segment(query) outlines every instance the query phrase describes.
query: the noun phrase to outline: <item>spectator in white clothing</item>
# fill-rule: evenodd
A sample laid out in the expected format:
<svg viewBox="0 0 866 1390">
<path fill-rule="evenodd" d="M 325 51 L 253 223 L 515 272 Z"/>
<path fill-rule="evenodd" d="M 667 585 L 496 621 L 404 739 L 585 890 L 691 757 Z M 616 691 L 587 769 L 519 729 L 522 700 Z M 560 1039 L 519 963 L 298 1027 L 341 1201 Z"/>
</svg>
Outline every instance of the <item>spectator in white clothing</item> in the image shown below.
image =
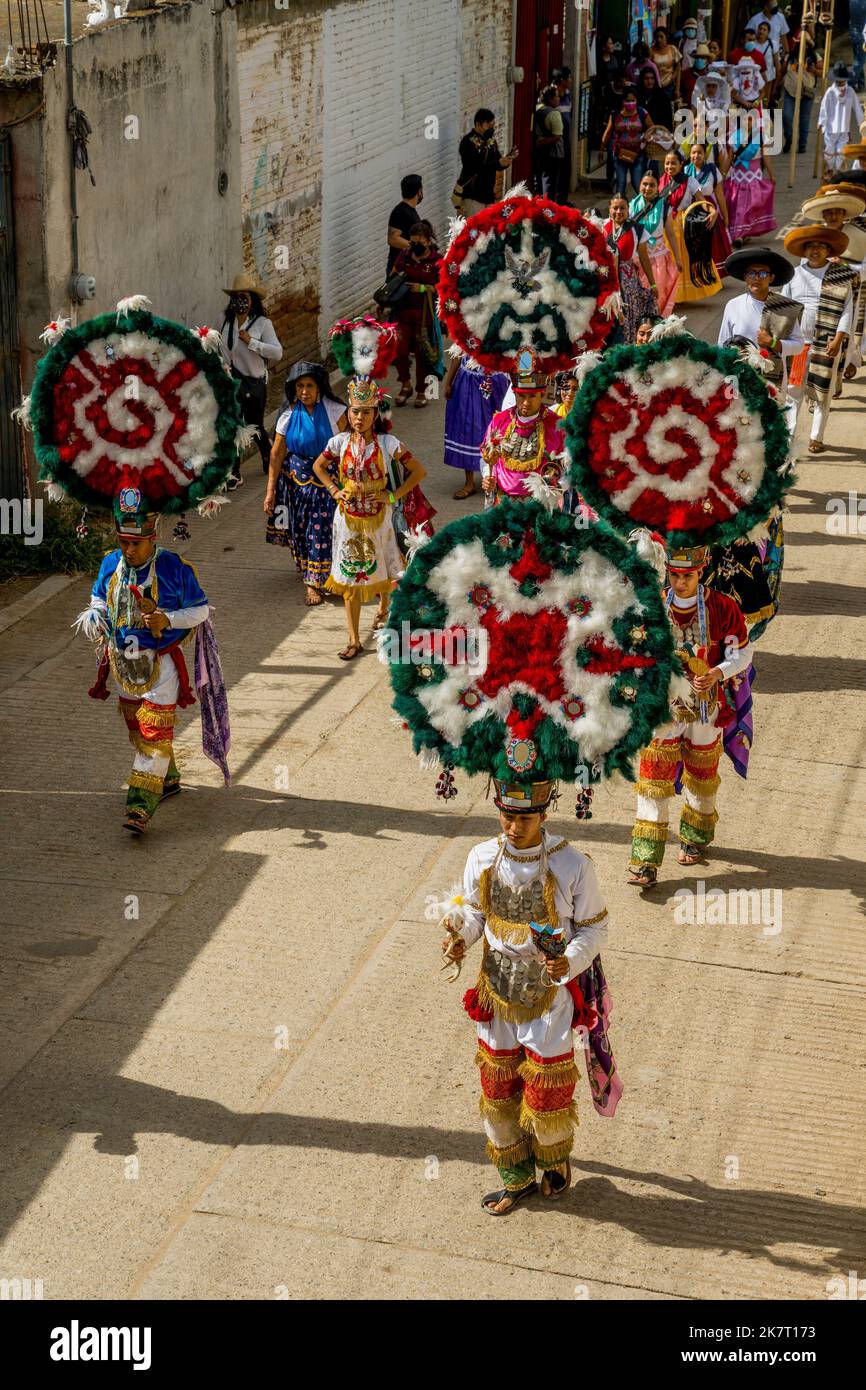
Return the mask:
<svg viewBox="0 0 866 1390">
<path fill-rule="evenodd" d="M 823 135 L 825 176 L 842 169 L 843 159 L 842 149 L 848 143 L 852 118 L 856 127 L 863 119 L 863 109 L 857 95 L 849 84 L 847 64 L 838 61 L 833 68 L 833 83 L 827 89 L 821 102 L 817 124 Z"/>
<path fill-rule="evenodd" d="M 258 447 L 261 455 L 263 471 L 268 473 L 271 445 L 264 423 L 267 393 L 268 361 L 278 362 L 282 356 L 282 348 L 270 319 L 266 316 L 262 301 L 263 292 L 251 275 L 241 274 L 235 277 L 232 288 L 224 291 L 229 297 L 221 331 L 222 352 L 239 386 L 241 407 L 245 422 L 256 426 Z M 238 459 L 228 482 L 229 490 L 240 486 L 243 482 Z"/>
</svg>

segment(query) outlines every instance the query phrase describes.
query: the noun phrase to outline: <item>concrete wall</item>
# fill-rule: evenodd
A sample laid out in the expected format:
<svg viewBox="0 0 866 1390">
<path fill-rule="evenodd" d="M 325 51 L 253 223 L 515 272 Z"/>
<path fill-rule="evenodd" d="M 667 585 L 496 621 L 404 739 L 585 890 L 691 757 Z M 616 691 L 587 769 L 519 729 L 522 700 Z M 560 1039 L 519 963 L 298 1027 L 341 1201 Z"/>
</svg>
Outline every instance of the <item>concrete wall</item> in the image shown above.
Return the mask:
<svg viewBox="0 0 866 1390">
<path fill-rule="evenodd" d="M 417 168 L 425 176 L 425 213 L 444 236 L 457 169 L 457 145 L 478 104 L 504 115 L 511 96 L 504 77 L 510 57 L 512 0 L 247 0 L 227 10 L 223 0 L 186 0 L 88 33 L 74 43 L 75 102 L 90 120 L 89 156 L 96 183 L 78 172 L 79 268 L 97 278 L 96 300 L 73 307 L 66 291 L 71 264 L 66 81 L 62 57 L 43 77 L 44 114 L 15 128 L 13 142 L 19 275 L 19 315 L 26 386 L 42 349 L 37 337 L 48 318 L 61 313 L 79 321 L 111 308 L 124 294 L 146 292 L 156 311 L 190 324 L 221 322 L 224 286 L 243 268 L 259 277 L 285 353 L 271 380 L 276 395 L 291 360 L 321 351 L 332 318 L 365 307 L 385 268 L 387 215 L 399 198 L 399 178 Z M 15 104 L 38 98 L 38 87 L 12 94 L 0 82 L 0 121 L 18 113 Z M 424 125 L 429 115 L 438 118 L 438 135 L 431 139 Z M 220 171 L 229 177 L 225 195 L 216 190 Z"/>
<path fill-rule="evenodd" d="M 255 275 L 264 289 L 266 306 L 284 349 L 284 369 L 299 357 L 318 352 L 323 94 L 322 87 L 322 5 L 293 3 L 290 10 L 275 8 L 271 0 L 253 0 L 238 10 L 237 63 L 240 107 L 243 249 L 244 268 Z"/>
<path fill-rule="evenodd" d="M 81 171 L 77 176 L 80 268 L 97 278 L 96 298 L 79 308 L 79 319 L 110 309 L 124 295 L 142 291 L 151 298 L 155 311 L 191 324 L 212 321 L 222 305 L 221 288 L 240 257 L 240 177 L 237 87 L 232 36 L 234 21 L 231 11 L 213 13 L 209 0 L 188 0 L 185 4 L 137 16 L 77 41 L 74 46 L 75 102 L 94 127 L 88 146 L 95 187 Z M 46 148 L 50 171 L 48 201 L 48 280 L 53 306 L 64 303 L 69 260 L 65 73 L 62 64 L 45 74 Z M 217 193 L 218 172 L 229 175 L 226 196 Z"/>
</svg>

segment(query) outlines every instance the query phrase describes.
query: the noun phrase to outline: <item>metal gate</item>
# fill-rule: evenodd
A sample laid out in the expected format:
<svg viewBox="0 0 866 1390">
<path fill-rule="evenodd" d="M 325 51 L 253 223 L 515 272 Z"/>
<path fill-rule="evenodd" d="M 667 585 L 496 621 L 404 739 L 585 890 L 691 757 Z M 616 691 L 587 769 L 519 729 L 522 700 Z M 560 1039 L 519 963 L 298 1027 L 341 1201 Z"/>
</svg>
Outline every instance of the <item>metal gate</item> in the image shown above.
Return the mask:
<svg viewBox="0 0 866 1390">
<path fill-rule="evenodd" d="M 19 346 L 18 340 L 11 149 L 11 139 L 8 131 L 0 131 L 0 498 L 10 499 L 23 497 L 24 477 L 19 426 L 11 419 L 11 412 L 20 402 Z"/>
</svg>

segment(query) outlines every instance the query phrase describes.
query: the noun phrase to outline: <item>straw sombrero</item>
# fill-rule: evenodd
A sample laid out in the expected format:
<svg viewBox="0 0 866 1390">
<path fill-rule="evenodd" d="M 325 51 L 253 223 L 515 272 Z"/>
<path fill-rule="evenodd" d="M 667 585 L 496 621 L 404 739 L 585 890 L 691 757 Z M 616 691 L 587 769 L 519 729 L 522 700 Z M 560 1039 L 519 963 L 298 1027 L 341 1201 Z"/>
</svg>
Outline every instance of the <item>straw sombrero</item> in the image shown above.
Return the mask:
<svg viewBox="0 0 866 1390">
<path fill-rule="evenodd" d="M 842 152 L 843 156 L 855 160 L 861 160 L 866 159 L 866 143 L 860 142 L 844 145 Z"/>
<path fill-rule="evenodd" d="M 784 238 L 785 249 L 792 255 L 799 256 L 805 255 L 805 247 L 809 242 L 820 241 L 827 245 L 832 255 L 841 255 L 848 247 L 848 235 L 844 232 L 829 228 L 821 224 L 814 223 L 793 229 Z"/>
<path fill-rule="evenodd" d="M 820 221 L 823 212 L 842 208 L 846 219 L 862 214 L 864 206 L 864 199 L 851 193 L 839 191 L 838 187 L 820 189 L 819 194 L 803 203 L 801 210 L 803 216 L 813 223 Z"/>
<path fill-rule="evenodd" d="M 675 147 L 675 138 L 669 129 L 660 125 L 652 125 L 646 133 L 645 142 L 645 149 L 651 159 L 662 159 L 671 150 Z"/>
</svg>

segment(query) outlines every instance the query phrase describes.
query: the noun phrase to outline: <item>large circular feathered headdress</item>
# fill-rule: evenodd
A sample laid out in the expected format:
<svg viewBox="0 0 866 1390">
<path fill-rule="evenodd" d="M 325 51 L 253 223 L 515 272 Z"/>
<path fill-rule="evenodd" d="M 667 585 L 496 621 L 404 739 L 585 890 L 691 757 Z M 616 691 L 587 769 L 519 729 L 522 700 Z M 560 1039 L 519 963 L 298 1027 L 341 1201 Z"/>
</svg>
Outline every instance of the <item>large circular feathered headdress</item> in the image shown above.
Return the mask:
<svg viewBox="0 0 866 1390">
<path fill-rule="evenodd" d="M 668 696 L 674 662 L 673 643 L 655 571 L 603 522 L 588 526 L 583 519 L 526 500 L 509 500 L 486 512 L 449 524 L 417 552 L 393 595 L 379 655 L 390 664 L 395 708 L 410 730 L 418 755 L 526 788 L 561 778 L 587 786 L 618 770 L 631 777 L 631 758 L 669 716 Z"/>
<path fill-rule="evenodd" d="M 485 368 L 514 372 L 520 350 L 533 349 L 541 371 L 549 374 L 572 366 L 577 353 L 600 347 L 612 329 L 614 312 L 619 303 L 616 264 L 602 232 L 578 211 L 540 197 L 529 197 L 519 186 L 502 201 L 466 219 L 455 220 L 452 238 L 443 260 L 439 284 L 440 311 L 453 341 L 470 357 Z"/>
<path fill-rule="evenodd" d="M 205 514 L 220 504 L 212 495 L 221 489 L 239 452 L 248 444 L 252 427 L 244 425 L 235 384 L 219 352 L 219 333 L 208 327 L 193 329 L 150 314 L 146 297 L 137 295 L 119 302 L 116 312 L 102 315 L 73 328 L 66 319 L 55 320 L 42 335 L 50 349 L 38 366 L 31 394 L 15 414 L 33 433 L 41 480 L 49 483 L 49 497 L 56 501 L 65 493 L 91 507 L 118 510 L 118 499 L 137 497 L 136 509 L 144 513 L 179 513 L 197 504 Z"/>
<path fill-rule="evenodd" d="M 639 525 L 661 533 L 670 545 L 730 544 L 768 516 L 794 481 L 788 460 L 789 436 L 783 414 L 768 394 L 763 378 L 733 349 L 716 347 L 679 331 L 642 346 L 616 347 L 586 373 L 564 429 L 572 483 L 588 503 L 617 529 L 626 532 Z"/>
</svg>

